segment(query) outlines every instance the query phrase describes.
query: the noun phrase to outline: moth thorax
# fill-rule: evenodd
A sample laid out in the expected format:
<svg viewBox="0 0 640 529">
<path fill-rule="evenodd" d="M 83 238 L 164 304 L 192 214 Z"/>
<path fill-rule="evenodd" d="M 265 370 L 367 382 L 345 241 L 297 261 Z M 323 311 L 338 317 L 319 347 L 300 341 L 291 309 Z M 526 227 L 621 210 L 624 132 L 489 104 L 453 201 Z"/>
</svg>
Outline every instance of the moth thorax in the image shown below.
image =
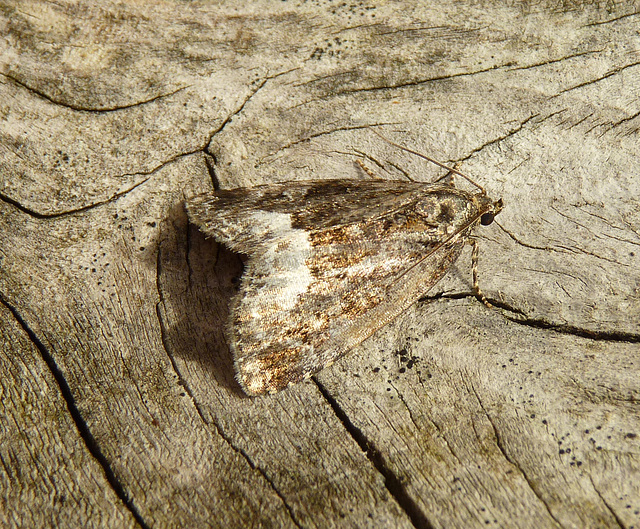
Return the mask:
<svg viewBox="0 0 640 529">
<path fill-rule="evenodd" d="M 424 218 L 427 224 L 435 226 L 440 226 L 457 224 L 468 216 L 470 201 L 465 197 L 443 191 L 426 196 L 419 201 L 416 205 L 415 211 Z"/>
</svg>

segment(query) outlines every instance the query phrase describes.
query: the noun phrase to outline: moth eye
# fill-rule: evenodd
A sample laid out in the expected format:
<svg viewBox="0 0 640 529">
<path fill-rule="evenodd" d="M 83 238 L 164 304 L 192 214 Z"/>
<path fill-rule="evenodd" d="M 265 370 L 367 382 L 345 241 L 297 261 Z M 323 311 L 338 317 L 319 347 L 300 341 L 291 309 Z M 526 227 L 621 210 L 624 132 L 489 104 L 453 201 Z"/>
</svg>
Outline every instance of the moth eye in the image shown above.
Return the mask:
<svg viewBox="0 0 640 529">
<path fill-rule="evenodd" d="M 493 221 L 495 217 L 494 213 L 492 212 L 488 212 L 484 214 L 481 217 L 480 221 L 482 225 L 490 225 Z"/>
</svg>

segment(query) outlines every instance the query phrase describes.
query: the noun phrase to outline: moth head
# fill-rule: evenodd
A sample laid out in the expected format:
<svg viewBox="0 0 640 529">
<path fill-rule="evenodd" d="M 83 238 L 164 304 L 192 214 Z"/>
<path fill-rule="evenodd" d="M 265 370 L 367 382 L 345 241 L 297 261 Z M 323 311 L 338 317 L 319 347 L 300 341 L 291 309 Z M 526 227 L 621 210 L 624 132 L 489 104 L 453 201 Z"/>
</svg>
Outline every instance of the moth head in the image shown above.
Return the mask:
<svg viewBox="0 0 640 529">
<path fill-rule="evenodd" d="M 501 198 L 494 202 L 489 202 L 490 209 L 481 214 L 480 219 L 480 223 L 483 225 L 490 225 L 493 221 L 496 215 L 502 210 L 503 206 L 503 202 Z"/>
</svg>

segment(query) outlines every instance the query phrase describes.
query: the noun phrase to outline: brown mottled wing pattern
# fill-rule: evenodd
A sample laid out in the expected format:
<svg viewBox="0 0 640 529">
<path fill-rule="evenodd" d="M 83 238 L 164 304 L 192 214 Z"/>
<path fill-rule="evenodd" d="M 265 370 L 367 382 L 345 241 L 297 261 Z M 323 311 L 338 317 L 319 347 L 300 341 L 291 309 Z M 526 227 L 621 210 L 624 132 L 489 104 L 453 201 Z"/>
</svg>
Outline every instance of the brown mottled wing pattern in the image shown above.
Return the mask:
<svg viewBox="0 0 640 529">
<path fill-rule="evenodd" d="M 190 217 L 205 232 L 235 251 L 249 255 L 239 292 L 233 301 L 228 332 L 239 381 L 245 391 L 252 395 L 279 390 L 322 369 L 396 317 L 435 284 L 457 258 L 475 221 L 492 203 L 482 194 L 474 195 L 449 186 L 390 181 L 330 180 L 299 182 L 222 191 L 196 197 L 187 204 Z"/>
</svg>

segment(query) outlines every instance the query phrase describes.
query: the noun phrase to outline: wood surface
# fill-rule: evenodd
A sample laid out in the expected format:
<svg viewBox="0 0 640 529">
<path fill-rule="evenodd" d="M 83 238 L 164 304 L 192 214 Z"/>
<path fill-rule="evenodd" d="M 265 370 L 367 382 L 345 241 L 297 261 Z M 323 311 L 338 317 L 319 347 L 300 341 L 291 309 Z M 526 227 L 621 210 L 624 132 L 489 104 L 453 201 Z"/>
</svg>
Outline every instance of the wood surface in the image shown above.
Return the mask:
<svg viewBox="0 0 640 529">
<path fill-rule="evenodd" d="M 0 525 L 4 527 L 209 527 L 640 528 L 640 35 L 638 2 L 342 2 L 338 1 L 174 2 L 92 2 L 0 0 Z M 383 178 L 434 180 L 442 171 L 383 142 L 371 127 L 397 142 L 460 168 L 506 204 L 493 226 L 480 230 L 480 284 L 496 308 L 489 310 L 472 296 L 469 250 L 431 294 L 314 379 L 272 396 L 249 398 L 237 386 L 223 330 L 242 265 L 240 257 L 204 238 L 185 216 L 184 198 L 217 185 L 226 188 L 305 178 L 368 177 L 355 161 L 359 159 Z"/>
</svg>

